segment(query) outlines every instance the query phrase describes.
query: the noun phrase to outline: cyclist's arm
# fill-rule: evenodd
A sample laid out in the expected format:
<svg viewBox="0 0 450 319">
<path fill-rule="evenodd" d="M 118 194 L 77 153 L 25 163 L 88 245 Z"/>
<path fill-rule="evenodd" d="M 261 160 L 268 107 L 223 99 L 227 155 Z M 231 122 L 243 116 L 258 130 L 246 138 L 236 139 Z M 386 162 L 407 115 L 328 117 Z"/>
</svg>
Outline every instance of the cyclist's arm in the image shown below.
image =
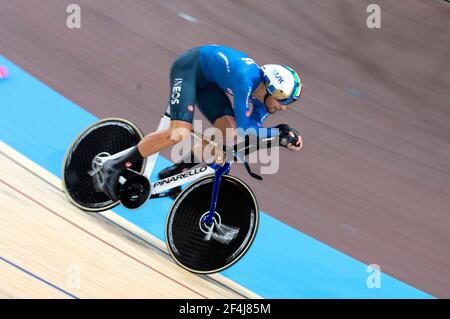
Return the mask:
<svg viewBox="0 0 450 319">
<path fill-rule="evenodd" d="M 261 138 L 276 136 L 277 131 L 270 128 L 266 128 L 262 127 L 262 123 L 261 119 L 257 119 L 259 114 L 258 115 L 258 111 L 254 116 L 250 116 L 249 105 L 249 100 L 252 90 L 251 85 L 241 85 L 234 90 L 234 111 L 236 122 L 238 129 L 246 130 L 253 129 L 249 131 Z"/>
<path fill-rule="evenodd" d="M 256 99 L 252 99 L 253 109 L 252 113 L 250 117 L 250 118 L 255 121 L 262 127 L 269 114 L 266 109 L 265 105 L 258 100 Z"/>
</svg>

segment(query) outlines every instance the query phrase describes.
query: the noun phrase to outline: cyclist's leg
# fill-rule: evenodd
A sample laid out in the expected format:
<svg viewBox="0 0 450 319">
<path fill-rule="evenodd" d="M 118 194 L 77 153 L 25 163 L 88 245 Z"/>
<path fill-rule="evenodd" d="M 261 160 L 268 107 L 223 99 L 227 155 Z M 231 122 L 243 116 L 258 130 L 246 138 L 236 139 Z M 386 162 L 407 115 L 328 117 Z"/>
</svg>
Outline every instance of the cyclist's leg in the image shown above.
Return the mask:
<svg viewBox="0 0 450 319">
<path fill-rule="evenodd" d="M 143 157 L 147 157 L 164 149 L 180 142 L 188 137 L 192 128 L 192 124 L 184 121 L 171 120 L 169 128 L 161 131 L 151 133 L 146 136 L 139 142 L 138 146 L 139 152 Z"/>
<path fill-rule="evenodd" d="M 177 59 L 173 65 L 171 71 L 171 95 L 169 100 L 171 120 L 171 127 L 169 132 L 162 131 L 158 137 L 163 139 L 162 143 L 166 143 L 169 146 L 174 144 L 189 136 L 192 126 L 196 97 L 196 88 L 199 82 L 205 82 L 201 69 L 200 62 L 199 49 L 195 48 L 188 51 Z M 188 154 L 182 161 L 166 168 L 158 174 L 161 179 L 174 175 L 195 166 L 195 159 Z M 148 142 L 145 138 L 139 147 L 146 154 L 155 153 L 156 146 L 152 146 L 153 135 Z M 168 133 L 171 137 L 171 142 L 167 141 Z"/>
<path fill-rule="evenodd" d="M 213 126 L 219 130 L 220 130 L 220 134 L 216 132 L 224 139 L 220 141 L 223 144 L 233 144 L 235 130 L 226 130 L 230 128 L 236 129 L 236 124 L 233 111 L 230 100 L 225 92 L 220 87 L 215 84 L 210 84 L 204 88 L 197 89 L 197 106 Z"/>
<path fill-rule="evenodd" d="M 163 149 L 178 143 L 189 137 L 192 126 L 196 88 L 196 83 L 197 75 L 200 65 L 198 49 L 191 49 L 179 57 L 173 64 L 171 69 L 170 80 L 171 86 L 169 102 L 171 114 L 171 123 L 168 129 L 152 133 L 143 138 L 138 145 L 131 148 L 120 157 L 105 162 L 103 172 L 105 179 L 105 184 L 104 191 L 113 199 L 117 199 L 116 186 L 119 178 L 125 169 L 125 163 L 139 158 L 146 157 L 162 150 Z"/>
<path fill-rule="evenodd" d="M 224 127 L 224 121 L 222 118 L 223 116 L 232 117 L 234 113 L 229 98 L 220 87 L 212 83 L 206 83 L 201 79 L 199 84 L 196 89 L 196 104 L 197 106 L 209 121 L 211 124 L 218 122 L 220 127 Z M 205 142 L 197 144 L 190 153 L 185 156 L 182 161 L 164 169 L 159 174 L 159 178 L 163 179 L 191 168 L 197 164 L 202 162 L 211 160 L 213 157 L 213 151 L 210 144 Z M 207 157 L 203 155 L 207 153 Z M 223 131 L 225 134 L 225 127 Z M 229 119 L 230 122 L 233 119 Z M 224 141 L 218 141 L 222 143 Z"/>
<path fill-rule="evenodd" d="M 138 145 L 140 153 L 144 156 L 148 156 L 168 147 L 180 142 L 184 139 L 188 137 L 192 128 L 192 124 L 196 94 L 196 83 L 200 65 L 199 58 L 199 53 L 197 47 L 186 52 L 176 59 L 171 68 L 170 77 L 170 94 L 169 101 L 171 120 L 169 129 L 164 130 L 147 135 Z"/>
</svg>

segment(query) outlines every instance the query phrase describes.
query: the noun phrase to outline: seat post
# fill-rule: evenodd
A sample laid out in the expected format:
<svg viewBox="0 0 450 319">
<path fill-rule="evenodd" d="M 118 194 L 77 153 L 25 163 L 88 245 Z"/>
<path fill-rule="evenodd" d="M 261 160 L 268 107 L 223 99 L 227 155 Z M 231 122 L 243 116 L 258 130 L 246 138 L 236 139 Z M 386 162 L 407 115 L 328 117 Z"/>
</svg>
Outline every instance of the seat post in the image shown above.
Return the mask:
<svg viewBox="0 0 450 319">
<path fill-rule="evenodd" d="M 145 169 L 143 173 L 143 176 L 147 177 L 149 180 L 151 176 L 155 165 L 158 158 L 159 152 L 154 154 L 153 154 L 148 157 Z M 161 131 L 170 127 L 170 106 L 168 106 L 166 111 L 161 117 L 158 127 L 156 131 Z"/>
</svg>

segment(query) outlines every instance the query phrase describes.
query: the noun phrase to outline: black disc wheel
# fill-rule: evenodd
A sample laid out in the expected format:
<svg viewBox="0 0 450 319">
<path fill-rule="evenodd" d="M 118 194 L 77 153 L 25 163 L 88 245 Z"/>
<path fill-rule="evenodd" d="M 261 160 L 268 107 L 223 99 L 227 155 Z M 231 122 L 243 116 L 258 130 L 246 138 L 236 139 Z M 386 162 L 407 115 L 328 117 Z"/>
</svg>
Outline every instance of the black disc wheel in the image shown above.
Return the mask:
<svg viewBox="0 0 450 319">
<path fill-rule="evenodd" d="M 104 193 L 96 187 L 94 178 L 88 172 L 92 170 L 92 161 L 98 154 L 102 153 L 111 155 L 136 145 L 143 138 L 143 134 L 135 125 L 128 121 L 117 118 L 108 118 L 99 121 L 90 126 L 81 133 L 74 141 L 67 151 L 62 166 L 62 174 L 63 186 L 70 201 L 81 209 L 96 212 L 107 210 L 119 204 L 119 201 L 113 201 Z M 145 167 L 145 159 L 132 162 L 132 170 L 142 173 Z"/>
<path fill-rule="evenodd" d="M 183 190 L 174 202 L 170 211 L 166 224 L 166 241 L 170 253 L 178 264 L 189 271 L 197 273 L 214 273 L 222 270 L 232 265 L 244 255 L 252 243 L 258 227 L 259 219 L 259 211 L 256 199 L 253 193 L 245 183 L 235 177 L 228 175 L 223 176 L 220 183 L 217 205 L 214 215 L 214 221 L 213 225 L 207 225 L 204 218 L 209 213 L 211 197 L 214 183 L 214 175 L 208 175 L 196 181 Z"/>
</svg>

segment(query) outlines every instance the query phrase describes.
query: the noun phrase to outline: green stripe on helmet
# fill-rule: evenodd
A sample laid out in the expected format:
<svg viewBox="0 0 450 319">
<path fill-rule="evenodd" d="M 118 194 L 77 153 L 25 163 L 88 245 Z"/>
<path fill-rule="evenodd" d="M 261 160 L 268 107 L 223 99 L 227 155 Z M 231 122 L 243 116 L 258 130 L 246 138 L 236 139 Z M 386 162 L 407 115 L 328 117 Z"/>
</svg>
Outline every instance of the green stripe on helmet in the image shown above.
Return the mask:
<svg viewBox="0 0 450 319">
<path fill-rule="evenodd" d="M 296 87 L 293 95 L 294 99 L 298 99 L 300 95 L 301 89 L 302 84 L 300 79 L 297 73 L 291 68 L 287 66 L 285 66 L 292 74 L 296 83 Z"/>
<path fill-rule="evenodd" d="M 301 81 L 298 75 L 294 70 L 293 73 L 295 79 L 299 84 L 300 86 L 301 82 Z"/>
<path fill-rule="evenodd" d="M 298 98 L 300 94 L 300 90 L 301 90 L 300 86 L 297 86 L 297 87 L 294 94 L 294 98 Z"/>
<path fill-rule="evenodd" d="M 284 67 L 289 70 L 292 74 L 293 75 L 296 82 L 300 85 L 301 85 L 301 81 L 296 71 L 295 71 L 291 68 L 287 66 Z"/>
</svg>

